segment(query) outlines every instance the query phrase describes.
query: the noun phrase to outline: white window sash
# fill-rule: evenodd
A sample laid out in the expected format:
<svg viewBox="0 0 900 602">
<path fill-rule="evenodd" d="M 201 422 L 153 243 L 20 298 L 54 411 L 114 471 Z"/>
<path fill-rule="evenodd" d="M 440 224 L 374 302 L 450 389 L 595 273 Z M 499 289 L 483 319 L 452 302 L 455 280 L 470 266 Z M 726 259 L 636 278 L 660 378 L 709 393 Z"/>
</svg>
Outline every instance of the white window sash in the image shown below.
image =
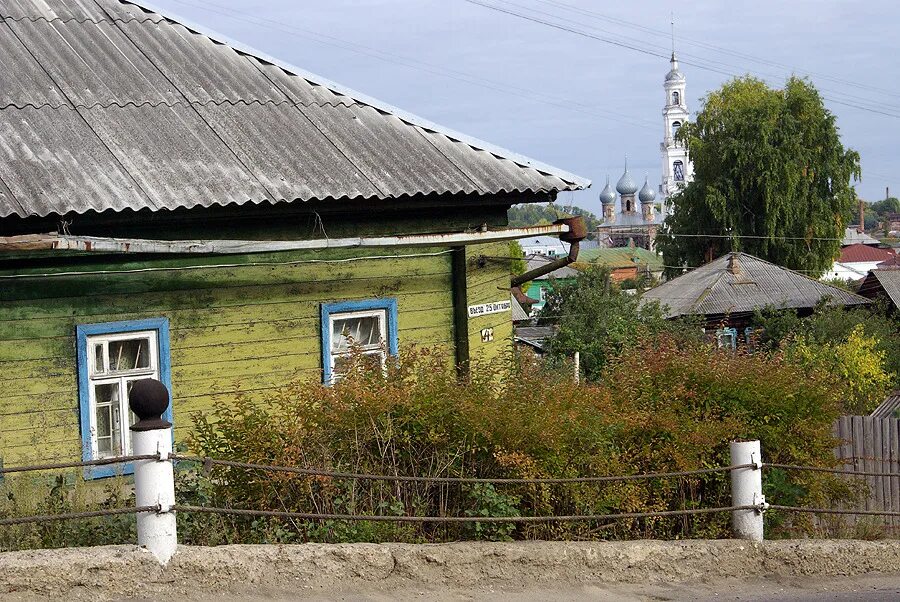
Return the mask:
<svg viewBox="0 0 900 602">
<path fill-rule="evenodd" d="M 335 369 L 336 362 L 338 358 L 351 356 L 353 352 L 336 352 L 332 351 L 334 332 L 334 324 L 336 320 L 341 320 L 374 317 L 378 320 L 380 340 L 377 345 L 362 345 L 358 348 L 363 355 L 380 355 L 382 370 L 386 369 L 386 360 L 387 328 L 388 312 L 382 309 L 333 313 L 329 314 L 328 331 L 329 335 L 328 346 L 330 377 L 329 384 L 333 384 L 339 380 L 341 375 L 336 374 Z"/>
<path fill-rule="evenodd" d="M 159 366 L 158 333 L 154 330 L 88 336 L 86 341 L 88 356 L 88 380 L 89 426 L 91 437 L 91 455 L 95 458 L 100 458 L 98 433 L 96 387 L 105 384 L 116 384 L 119 388 L 119 440 L 115 442 L 123 455 L 130 455 L 132 450 L 130 433 L 131 415 L 128 399 L 128 382 L 149 378 L 159 379 Z M 108 343 L 132 339 L 148 339 L 149 363 L 148 367 L 129 370 L 115 371 L 109 370 Z M 97 374 L 95 363 L 95 346 L 102 343 L 105 372 Z"/>
</svg>

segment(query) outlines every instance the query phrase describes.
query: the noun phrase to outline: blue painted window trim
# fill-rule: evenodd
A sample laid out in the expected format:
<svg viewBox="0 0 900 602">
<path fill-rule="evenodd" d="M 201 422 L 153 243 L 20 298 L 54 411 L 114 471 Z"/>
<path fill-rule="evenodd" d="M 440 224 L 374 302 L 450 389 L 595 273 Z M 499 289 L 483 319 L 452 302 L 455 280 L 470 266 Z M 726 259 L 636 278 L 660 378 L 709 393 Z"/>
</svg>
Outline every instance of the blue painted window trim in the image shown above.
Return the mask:
<svg viewBox="0 0 900 602">
<path fill-rule="evenodd" d="M 321 355 L 323 380 L 323 384 L 330 384 L 332 378 L 330 350 L 331 344 L 331 338 L 330 319 L 333 314 L 346 313 L 362 311 L 385 310 L 387 318 L 386 330 L 387 334 L 388 354 L 392 356 L 398 355 L 399 350 L 397 326 L 398 322 L 398 306 L 396 298 L 377 299 L 328 303 L 321 304 Z"/>
<path fill-rule="evenodd" d="M 76 349 L 77 357 L 80 428 L 82 444 L 82 461 L 93 460 L 90 428 L 89 377 L 87 338 L 92 336 L 156 330 L 157 334 L 157 343 L 160 381 L 165 384 L 171 395 L 171 373 L 169 327 L 169 320 L 164 318 L 76 325 Z M 126 474 L 133 474 L 133 464 L 128 463 L 120 465 L 88 467 L 84 468 L 84 479 L 94 479 Z M 172 399 L 164 415 L 165 420 L 173 422 Z"/>
<path fill-rule="evenodd" d="M 737 346 L 737 328 L 721 328 L 716 332 L 718 345 L 722 348 L 727 348 L 722 343 L 722 338 L 724 334 L 730 337 L 730 343 L 727 347 L 732 350 L 736 350 Z"/>
</svg>

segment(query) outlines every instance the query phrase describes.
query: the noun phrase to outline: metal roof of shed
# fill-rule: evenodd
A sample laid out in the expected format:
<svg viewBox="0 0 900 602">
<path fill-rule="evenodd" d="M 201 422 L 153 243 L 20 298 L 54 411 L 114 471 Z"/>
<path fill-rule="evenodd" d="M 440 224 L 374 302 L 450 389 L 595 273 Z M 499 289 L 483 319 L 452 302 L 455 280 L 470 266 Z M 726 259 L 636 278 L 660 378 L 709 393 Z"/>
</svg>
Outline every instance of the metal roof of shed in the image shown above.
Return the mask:
<svg viewBox="0 0 900 602">
<path fill-rule="evenodd" d="M 900 308 L 900 269 L 883 269 L 879 268 L 880 269 L 870 270 L 861 284 L 859 291 L 861 295 L 871 299 L 874 299 L 883 294 L 888 297 L 895 308 Z"/>
<path fill-rule="evenodd" d="M 435 194 L 549 193 L 588 187 L 590 181 L 444 128 L 263 54 L 142 3 L 113 0 L 0 0 L 0 217 L 148 208 L 153 210 L 216 205 L 350 198 L 386 199 Z"/>
<path fill-rule="evenodd" d="M 745 253 L 734 251 L 643 293 L 643 302 L 657 301 L 665 308 L 667 317 L 686 315 L 722 315 L 751 312 L 768 307 L 779 309 L 797 308 L 812 308 L 825 298 L 832 305 L 855 305 L 869 303 L 868 299 L 845 290 L 819 281 Z"/>
</svg>

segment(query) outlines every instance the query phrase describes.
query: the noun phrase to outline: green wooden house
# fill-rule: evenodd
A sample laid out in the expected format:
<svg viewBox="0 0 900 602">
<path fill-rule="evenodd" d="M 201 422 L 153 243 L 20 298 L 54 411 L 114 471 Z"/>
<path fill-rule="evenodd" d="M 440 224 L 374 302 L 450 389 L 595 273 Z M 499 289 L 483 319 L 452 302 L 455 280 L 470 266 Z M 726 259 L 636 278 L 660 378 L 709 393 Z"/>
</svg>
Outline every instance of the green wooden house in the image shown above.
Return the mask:
<svg viewBox="0 0 900 602">
<path fill-rule="evenodd" d="M 464 370 L 470 358 L 498 353 L 512 346 L 508 264 L 480 259 L 507 252 L 509 239 L 540 234 L 567 235 L 566 224 L 515 230 L 507 227 L 506 210 L 514 203 L 552 201 L 558 191 L 586 188 L 586 180 L 433 124 L 168 15 L 120 0 L 22 0 L 0 3 L 0 305 L 0 455 L 7 466 L 33 460 L 58 461 L 118 455 L 130 451 L 128 393 L 132 381 L 153 377 L 170 387 L 176 441 L 190 432 L 192 412 L 213 408 L 242 395 L 255 400 L 300 376 L 332 383 L 339 377 L 352 340 L 378 365 L 405 345 L 443 345 Z M 88 478 L 111 474 L 96 468 Z"/>
</svg>

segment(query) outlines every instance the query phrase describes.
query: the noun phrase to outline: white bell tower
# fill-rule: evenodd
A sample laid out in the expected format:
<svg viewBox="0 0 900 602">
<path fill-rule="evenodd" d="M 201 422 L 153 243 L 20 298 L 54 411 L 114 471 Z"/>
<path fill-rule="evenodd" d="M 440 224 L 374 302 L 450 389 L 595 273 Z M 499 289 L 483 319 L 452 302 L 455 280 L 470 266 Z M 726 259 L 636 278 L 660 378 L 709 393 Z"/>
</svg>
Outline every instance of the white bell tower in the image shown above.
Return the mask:
<svg viewBox="0 0 900 602">
<path fill-rule="evenodd" d="M 675 134 L 680 126 L 684 124 L 689 117 L 685 96 L 686 80 L 679 68 L 674 48 L 674 19 L 672 25 L 672 40 L 673 50 L 670 62 L 672 66 L 665 79 L 664 84 L 666 100 L 663 112 L 665 131 L 663 141 L 660 146 L 662 155 L 662 181 L 660 185 L 660 191 L 664 201 L 693 179 L 693 167 L 688 158 L 687 151 L 683 144 L 675 140 Z"/>
</svg>

